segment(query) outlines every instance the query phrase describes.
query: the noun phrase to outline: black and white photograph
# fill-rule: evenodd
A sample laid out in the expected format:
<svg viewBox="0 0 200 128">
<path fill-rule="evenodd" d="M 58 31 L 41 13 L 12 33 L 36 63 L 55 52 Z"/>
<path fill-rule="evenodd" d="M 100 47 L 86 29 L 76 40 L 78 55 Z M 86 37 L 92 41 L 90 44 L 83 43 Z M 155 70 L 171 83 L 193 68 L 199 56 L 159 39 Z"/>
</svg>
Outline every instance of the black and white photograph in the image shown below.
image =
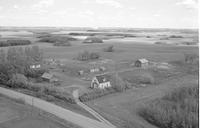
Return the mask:
<svg viewBox="0 0 200 128">
<path fill-rule="evenodd" d="M 199 23 L 200 19 L 199 4 L 199 0 L 0 0 L 0 128 L 199 128 Z"/>
</svg>

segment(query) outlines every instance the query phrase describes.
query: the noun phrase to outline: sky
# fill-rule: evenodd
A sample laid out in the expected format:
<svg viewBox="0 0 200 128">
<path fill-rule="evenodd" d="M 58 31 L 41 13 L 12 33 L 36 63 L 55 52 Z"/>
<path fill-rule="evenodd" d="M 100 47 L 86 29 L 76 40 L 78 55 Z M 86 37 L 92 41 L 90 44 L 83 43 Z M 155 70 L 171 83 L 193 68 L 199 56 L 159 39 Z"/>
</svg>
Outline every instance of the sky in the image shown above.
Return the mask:
<svg viewBox="0 0 200 128">
<path fill-rule="evenodd" d="M 54 26 L 63 27 L 61 26 L 70 27 L 121 27 L 144 28 L 198 28 L 198 0 L 0 0 L 0 26 Z"/>
</svg>

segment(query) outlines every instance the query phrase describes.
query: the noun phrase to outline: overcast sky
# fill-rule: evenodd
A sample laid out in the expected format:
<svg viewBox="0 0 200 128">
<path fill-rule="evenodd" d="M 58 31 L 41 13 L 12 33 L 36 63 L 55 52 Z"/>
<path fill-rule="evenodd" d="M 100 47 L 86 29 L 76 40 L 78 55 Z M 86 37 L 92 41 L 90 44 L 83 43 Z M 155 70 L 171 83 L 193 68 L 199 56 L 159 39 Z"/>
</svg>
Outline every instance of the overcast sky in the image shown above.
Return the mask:
<svg viewBox="0 0 200 128">
<path fill-rule="evenodd" d="M 148 28 L 198 28 L 198 0 L 0 0 L 0 26 L 58 26 L 81 27 L 125 27 Z"/>
</svg>

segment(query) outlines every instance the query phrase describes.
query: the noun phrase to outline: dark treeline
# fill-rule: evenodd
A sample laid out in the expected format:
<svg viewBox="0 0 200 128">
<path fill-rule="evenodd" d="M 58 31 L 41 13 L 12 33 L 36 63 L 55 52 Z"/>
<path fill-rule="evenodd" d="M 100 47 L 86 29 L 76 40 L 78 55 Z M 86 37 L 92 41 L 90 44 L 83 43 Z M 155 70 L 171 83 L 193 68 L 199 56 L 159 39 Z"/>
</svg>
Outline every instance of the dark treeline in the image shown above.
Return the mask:
<svg viewBox="0 0 200 128">
<path fill-rule="evenodd" d="M 27 45 L 31 44 L 31 41 L 27 40 L 8 40 L 6 41 L 0 41 L 0 47 L 12 46 L 23 45 Z"/>
<path fill-rule="evenodd" d="M 6 50 L 0 49 L 0 83 L 6 84 L 8 80 L 9 81 L 12 78 L 13 74 L 22 74 L 28 77 L 33 76 L 37 76 L 35 72 L 34 72 L 30 69 L 30 65 L 37 63 L 41 63 L 41 62 L 43 58 L 42 56 L 43 56 L 41 51 L 38 46 L 33 46 L 31 47 L 24 47 L 26 48 L 18 47 L 11 47 Z"/>
</svg>

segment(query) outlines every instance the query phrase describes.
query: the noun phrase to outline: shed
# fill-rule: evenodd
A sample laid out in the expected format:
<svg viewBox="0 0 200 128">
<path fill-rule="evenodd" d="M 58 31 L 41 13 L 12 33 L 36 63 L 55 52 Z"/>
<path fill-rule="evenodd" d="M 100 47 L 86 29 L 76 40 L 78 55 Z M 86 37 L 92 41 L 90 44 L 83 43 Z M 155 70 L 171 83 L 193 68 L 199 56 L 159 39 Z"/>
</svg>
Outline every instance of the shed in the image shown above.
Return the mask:
<svg viewBox="0 0 200 128">
<path fill-rule="evenodd" d="M 147 59 L 143 58 L 141 59 L 136 60 L 134 65 L 136 66 L 134 67 L 144 67 L 148 66 L 149 62 Z"/>
<path fill-rule="evenodd" d="M 94 69 L 90 69 L 91 74 L 92 73 L 99 72 L 101 70 L 98 68 L 92 68 Z"/>
<path fill-rule="evenodd" d="M 99 75 L 94 77 L 92 80 L 91 84 L 91 88 L 98 88 L 102 89 L 111 87 L 111 81 L 110 83 L 111 79 L 111 76 L 110 76 L 106 74 L 102 74 L 104 75 Z"/>
<path fill-rule="evenodd" d="M 44 81 L 51 82 L 57 82 L 58 80 L 55 76 L 54 74 L 45 72 L 41 77 Z"/>
</svg>

